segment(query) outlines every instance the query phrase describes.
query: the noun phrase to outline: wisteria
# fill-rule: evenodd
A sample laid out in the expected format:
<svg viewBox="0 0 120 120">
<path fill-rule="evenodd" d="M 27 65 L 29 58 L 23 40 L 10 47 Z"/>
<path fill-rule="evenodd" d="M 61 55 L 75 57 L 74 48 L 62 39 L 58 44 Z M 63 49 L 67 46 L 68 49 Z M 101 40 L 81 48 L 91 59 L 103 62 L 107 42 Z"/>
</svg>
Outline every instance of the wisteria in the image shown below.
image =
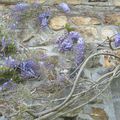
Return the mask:
<svg viewBox="0 0 120 120">
<path fill-rule="evenodd" d="M 27 61 L 22 61 L 19 65 L 20 70 L 21 72 L 21 76 L 24 78 L 37 77 L 39 75 L 37 71 L 38 71 L 38 67 L 36 63 L 34 61 L 30 60 L 25 60 Z"/>
<path fill-rule="evenodd" d="M 10 10 L 7 17 L 6 13 L 8 9 L 8 6 L 3 17 L 6 21 L 2 24 L 5 24 L 5 31 L 1 26 L 0 43 L 0 107 L 1 105 L 0 114 L 0 120 L 1 120 L 1 116 L 6 117 L 6 120 L 40 120 L 46 120 L 71 119 L 79 119 L 81 116 L 86 118 L 94 118 L 94 113 L 98 112 L 96 118 L 101 117 L 99 114 L 99 110 L 97 110 L 99 101 L 103 108 L 103 97 L 96 98 L 100 95 L 105 93 L 104 92 L 112 82 L 113 79 L 119 79 L 120 73 L 120 67 L 119 63 L 120 59 L 119 55 L 120 39 L 120 33 L 117 34 L 109 38 L 109 34 L 111 34 L 108 29 L 103 30 L 100 23 L 100 31 L 104 35 L 100 37 L 102 39 L 106 37 L 106 40 L 99 46 L 97 42 L 98 38 L 99 38 L 98 32 L 94 35 L 90 34 L 96 30 L 88 28 L 88 23 L 90 28 L 95 24 L 102 21 L 102 18 L 99 22 L 99 17 L 95 18 L 96 14 L 92 17 L 93 13 L 92 14 L 86 13 L 87 9 L 82 12 L 83 8 L 79 9 L 81 6 L 78 1 L 67 0 L 60 3 L 60 1 L 52 1 L 47 0 L 43 1 L 37 0 L 25 0 L 25 2 L 11 2 L 14 4 L 9 6 Z M 89 103 L 90 104 L 89 108 L 92 110 L 92 114 L 87 112 L 87 117 L 86 114 L 82 115 L 85 111 L 81 108 Z M 84 22 L 84 18 L 87 25 L 80 22 Z M 105 43 L 106 48 L 101 45 Z M 92 107 L 97 104 L 97 108 Z M 92 45 L 91 46 L 91 42 L 94 37 Z M 66 20 L 61 16 L 65 16 Z M 78 110 L 82 109 L 82 113 Z M 103 33 L 108 31 L 108 34 Z M 87 17 L 83 16 L 87 14 Z M 82 14 L 82 20 L 80 19 Z M 107 39 L 106 35 L 108 35 L 108 39 Z M 101 61 L 101 55 L 103 59 Z M 101 62 L 105 62 L 102 65 Z M 82 3 L 82 8 L 84 5 Z M 63 19 L 62 21 L 59 17 Z"/>
<path fill-rule="evenodd" d="M 18 61 L 14 59 L 10 56 L 6 58 L 5 57 L 5 61 L 4 65 L 10 68 L 17 68 L 19 64 L 19 61 Z"/>
<path fill-rule="evenodd" d="M 59 8 L 65 12 L 65 13 L 69 13 L 70 12 L 70 8 L 67 3 L 60 3 L 59 6 Z"/>
<path fill-rule="evenodd" d="M 77 66 L 78 65 L 81 64 L 84 59 L 85 51 L 85 43 L 83 39 L 84 38 L 79 38 L 78 42 L 77 43 L 74 47 L 75 58 L 75 62 Z"/>
<path fill-rule="evenodd" d="M 3 35 L 1 42 L 3 49 L 5 48 L 7 44 L 4 36 Z"/>
<path fill-rule="evenodd" d="M 38 15 L 40 16 L 38 17 L 40 25 L 42 26 L 40 27 L 44 27 L 48 26 L 49 16 L 50 18 L 50 12 L 44 12 Z"/>
<path fill-rule="evenodd" d="M 30 4 L 24 3 L 20 3 L 16 4 L 12 10 L 15 12 L 21 12 L 27 9 L 28 9 L 29 5 Z"/>
<path fill-rule="evenodd" d="M 16 86 L 16 85 L 12 80 L 11 78 L 10 80 L 9 80 L 1 85 L 0 87 L 0 91 L 8 89 L 9 90 L 11 90 L 15 88 Z"/>
<path fill-rule="evenodd" d="M 79 32 L 74 31 L 70 31 L 72 32 L 69 32 L 68 36 L 74 41 L 79 41 L 77 40 L 81 37 Z"/>
<path fill-rule="evenodd" d="M 12 68 L 16 70 L 18 70 L 19 74 L 24 78 L 38 77 L 39 75 L 39 67 L 37 63 L 32 60 L 29 60 L 21 61 L 13 59 L 10 55 L 9 57 L 5 58 L 5 64 L 3 64 L 7 67 Z"/>
<path fill-rule="evenodd" d="M 60 45 L 59 43 L 59 51 L 63 52 L 68 51 L 70 51 L 72 49 L 73 43 L 71 39 L 67 38 L 65 39 L 64 40 Z"/>
<path fill-rule="evenodd" d="M 59 37 L 56 43 L 58 44 L 58 47 L 59 51 L 63 52 L 72 50 L 74 43 L 76 43 L 80 37 L 80 34 L 79 33 L 75 31 L 72 31 L 68 33 L 69 34 L 64 35 L 61 37 Z"/>
<path fill-rule="evenodd" d="M 2 46 L 1 51 L 5 53 L 5 55 L 11 53 L 15 53 L 17 48 L 15 40 L 13 40 L 9 37 L 7 37 L 3 36 L 1 40 L 1 48 Z"/>
<path fill-rule="evenodd" d="M 119 47 L 120 45 L 120 34 L 116 34 L 118 35 L 115 35 L 115 47 Z"/>
<path fill-rule="evenodd" d="M 57 42 L 59 51 L 65 53 L 63 52 L 70 51 L 74 51 L 75 59 L 74 60 L 76 65 L 78 65 L 84 60 L 85 48 L 85 43 L 83 39 L 80 34 L 81 33 L 79 33 L 75 31 L 73 31 L 69 32 L 66 36 L 61 36 L 63 37 L 58 38 Z"/>
</svg>

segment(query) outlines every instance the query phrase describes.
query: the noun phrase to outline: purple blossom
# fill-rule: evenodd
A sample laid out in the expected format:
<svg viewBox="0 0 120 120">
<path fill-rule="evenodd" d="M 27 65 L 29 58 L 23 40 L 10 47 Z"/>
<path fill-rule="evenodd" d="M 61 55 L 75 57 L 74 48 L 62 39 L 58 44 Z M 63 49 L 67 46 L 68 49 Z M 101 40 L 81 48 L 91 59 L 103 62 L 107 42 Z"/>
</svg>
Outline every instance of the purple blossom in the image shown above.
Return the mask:
<svg viewBox="0 0 120 120">
<path fill-rule="evenodd" d="M 1 43 L 2 45 L 3 50 L 4 49 L 8 47 L 10 45 L 15 45 L 14 48 L 15 46 L 16 48 L 15 40 L 13 41 L 12 42 L 11 38 L 5 39 L 5 37 L 2 37 Z"/>
<path fill-rule="evenodd" d="M 115 35 L 115 47 L 119 47 L 120 45 L 120 34 L 116 34 L 118 35 Z"/>
<path fill-rule="evenodd" d="M 79 38 L 78 42 L 74 47 L 75 58 L 75 62 L 77 65 L 81 64 L 84 59 L 85 48 L 85 44 L 83 38 Z"/>
<path fill-rule="evenodd" d="M 8 27 L 12 30 L 15 30 L 17 28 L 17 24 L 15 23 L 12 24 Z"/>
<path fill-rule="evenodd" d="M 6 47 L 6 41 L 4 36 L 3 36 L 1 41 L 3 49 L 4 48 Z"/>
<path fill-rule="evenodd" d="M 48 26 L 48 21 L 50 16 L 50 12 L 43 12 L 45 13 L 41 13 L 38 18 L 41 26 L 44 27 Z"/>
<path fill-rule="evenodd" d="M 68 51 L 70 51 L 72 49 L 73 43 L 71 39 L 67 38 L 60 44 L 59 48 L 61 52 Z"/>
<path fill-rule="evenodd" d="M 31 60 L 27 60 L 25 61 L 24 61 L 20 63 L 19 67 L 21 71 L 21 76 L 25 78 L 35 77 L 38 76 L 38 71 L 37 73 L 38 68 L 37 64 L 33 61 Z"/>
<path fill-rule="evenodd" d="M 62 42 L 68 37 L 68 33 L 67 35 L 63 35 L 58 38 L 56 42 L 58 44 L 62 44 Z"/>
<path fill-rule="evenodd" d="M 18 5 L 17 3 L 13 9 L 14 12 L 21 12 L 25 10 L 29 7 L 29 4 L 25 3 L 18 3 Z"/>
<path fill-rule="evenodd" d="M 39 76 L 38 69 L 39 71 L 39 68 L 37 64 L 38 63 L 33 62 L 35 61 L 29 60 L 21 61 L 21 62 L 14 59 L 10 56 L 7 58 L 6 57 L 5 64 L 6 66 L 10 68 L 14 68 L 15 69 L 20 71 L 18 72 L 20 72 L 22 77 L 25 78 L 35 77 Z"/>
<path fill-rule="evenodd" d="M 17 68 L 19 64 L 19 62 L 14 59 L 10 56 L 6 58 L 5 61 L 5 65 L 10 68 Z"/>
<path fill-rule="evenodd" d="M 80 36 L 79 32 L 74 31 L 70 31 L 72 32 L 69 32 L 69 36 L 73 41 L 77 41 L 80 37 Z"/>
<path fill-rule="evenodd" d="M 43 67 L 44 67 L 48 70 L 53 70 L 54 66 L 55 68 L 54 64 L 53 64 L 49 62 L 43 62 Z"/>
<path fill-rule="evenodd" d="M 69 13 L 70 11 L 70 10 L 69 6 L 65 3 L 60 3 L 59 6 L 60 10 L 61 8 L 65 13 Z"/>
<path fill-rule="evenodd" d="M 4 90 L 5 89 L 14 89 L 16 85 L 17 84 L 13 83 L 12 79 L 11 79 L 6 82 L 1 85 L 3 86 L 0 86 L 0 91 Z"/>
<path fill-rule="evenodd" d="M 58 46 L 59 51 L 61 52 L 70 51 L 71 50 L 73 45 L 73 41 L 71 39 L 68 35 L 68 33 L 58 38 L 56 42 Z"/>
<path fill-rule="evenodd" d="M 18 22 L 21 22 L 21 17 L 22 13 L 23 13 L 27 10 L 29 10 L 27 9 L 31 6 L 29 4 L 25 3 L 19 3 L 17 4 L 11 8 L 11 18 L 12 18 L 14 22 L 11 26 L 10 24 L 10 28 L 13 30 L 16 29 L 16 28 L 18 24 Z"/>
<path fill-rule="evenodd" d="M 63 37 L 59 37 L 56 43 L 58 44 L 58 47 L 61 52 L 69 51 L 72 50 L 74 43 L 75 41 L 76 43 L 79 39 L 80 38 L 81 38 L 79 33 L 75 31 L 72 31 L 68 33 L 67 34 L 62 36 Z"/>
</svg>

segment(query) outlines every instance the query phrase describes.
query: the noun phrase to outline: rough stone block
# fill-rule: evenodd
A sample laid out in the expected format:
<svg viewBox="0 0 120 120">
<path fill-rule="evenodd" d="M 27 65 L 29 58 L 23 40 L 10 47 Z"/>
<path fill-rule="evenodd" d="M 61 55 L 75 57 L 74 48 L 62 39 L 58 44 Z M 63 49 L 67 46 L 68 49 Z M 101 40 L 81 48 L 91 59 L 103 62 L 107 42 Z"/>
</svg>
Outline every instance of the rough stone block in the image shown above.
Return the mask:
<svg viewBox="0 0 120 120">
<path fill-rule="evenodd" d="M 79 26 L 82 25 L 96 25 L 101 24 L 99 19 L 94 17 L 89 17 L 79 16 L 77 17 L 72 17 L 71 20 L 74 24 Z"/>
<path fill-rule="evenodd" d="M 59 30 L 63 28 L 64 28 L 67 23 L 67 17 L 65 16 L 57 16 L 53 18 L 50 20 L 50 28 L 52 28 L 54 30 Z"/>
</svg>

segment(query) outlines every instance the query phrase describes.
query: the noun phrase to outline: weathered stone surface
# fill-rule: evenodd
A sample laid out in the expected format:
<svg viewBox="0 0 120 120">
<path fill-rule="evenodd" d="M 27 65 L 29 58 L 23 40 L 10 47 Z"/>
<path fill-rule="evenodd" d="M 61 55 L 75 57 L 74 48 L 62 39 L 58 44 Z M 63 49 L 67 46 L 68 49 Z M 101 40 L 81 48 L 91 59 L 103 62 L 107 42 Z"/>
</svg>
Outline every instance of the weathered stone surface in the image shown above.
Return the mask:
<svg viewBox="0 0 120 120">
<path fill-rule="evenodd" d="M 0 5 L 0 10 L 2 10 L 6 7 L 4 5 Z"/>
<path fill-rule="evenodd" d="M 96 27 L 88 26 L 81 26 L 81 28 L 80 26 L 78 30 L 85 39 L 86 41 L 90 42 L 99 38 L 97 28 Z"/>
<path fill-rule="evenodd" d="M 50 28 L 51 28 L 55 30 L 59 30 L 63 28 L 64 28 L 67 23 L 67 17 L 65 16 L 57 16 L 53 18 L 50 20 Z"/>
<path fill-rule="evenodd" d="M 93 18 L 89 17 L 80 16 L 78 17 L 72 17 L 71 20 L 74 24 L 79 26 L 82 25 L 96 25 L 100 24 L 100 20 L 96 18 L 92 17 Z"/>
<path fill-rule="evenodd" d="M 91 116 L 87 114 L 79 114 L 77 118 L 77 120 L 93 120 Z"/>
<path fill-rule="evenodd" d="M 116 25 L 120 24 L 120 14 L 118 13 L 114 14 L 116 13 L 108 15 L 105 16 L 105 21 L 104 19 L 105 23 L 110 24 L 116 24 Z"/>
<path fill-rule="evenodd" d="M 101 32 L 101 36 L 102 40 L 106 40 L 108 38 L 106 37 L 111 37 L 115 35 L 117 33 L 118 33 L 117 27 L 111 26 L 106 26 L 102 28 Z"/>
<path fill-rule="evenodd" d="M 26 2 L 31 3 L 35 3 L 35 0 L 25 0 Z M 47 0 L 37 0 L 37 3 L 42 3 L 46 1 Z"/>
<path fill-rule="evenodd" d="M 104 109 L 98 108 L 94 108 L 93 106 L 91 116 L 94 120 L 108 120 L 108 116 L 106 112 L 105 113 Z"/>
<path fill-rule="evenodd" d="M 120 0 L 114 0 L 114 4 L 115 6 L 119 6 L 120 8 Z"/>
<path fill-rule="evenodd" d="M 83 0 L 66 0 L 66 3 L 74 5 L 80 4 L 82 1 Z M 55 3 L 58 4 L 62 2 L 64 2 L 64 0 L 55 0 L 54 4 Z"/>
</svg>

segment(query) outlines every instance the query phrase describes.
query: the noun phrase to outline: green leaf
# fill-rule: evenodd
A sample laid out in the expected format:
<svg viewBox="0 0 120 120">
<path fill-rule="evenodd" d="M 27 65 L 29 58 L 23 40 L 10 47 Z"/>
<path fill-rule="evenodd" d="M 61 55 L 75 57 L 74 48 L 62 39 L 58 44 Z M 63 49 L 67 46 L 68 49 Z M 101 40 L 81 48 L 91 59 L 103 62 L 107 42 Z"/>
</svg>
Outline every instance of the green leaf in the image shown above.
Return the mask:
<svg viewBox="0 0 120 120">
<path fill-rule="evenodd" d="M 65 28 L 68 32 L 73 31 L 76 29 L 72 27 L 71 26 L 70 24 L 66 24 L 65 27 Z"/>
</svg>

